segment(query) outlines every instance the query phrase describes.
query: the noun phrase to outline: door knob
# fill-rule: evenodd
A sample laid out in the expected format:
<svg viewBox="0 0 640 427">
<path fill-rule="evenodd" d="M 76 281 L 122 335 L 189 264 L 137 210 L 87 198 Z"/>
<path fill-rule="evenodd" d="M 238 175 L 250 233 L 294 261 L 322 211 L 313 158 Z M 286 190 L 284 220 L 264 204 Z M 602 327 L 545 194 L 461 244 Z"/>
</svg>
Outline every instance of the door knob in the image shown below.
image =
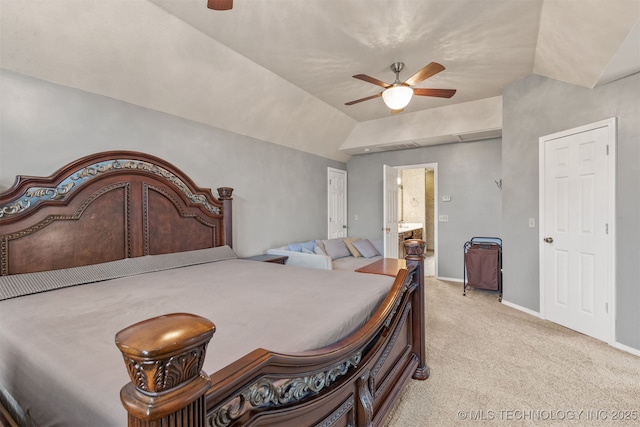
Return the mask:
<svg viewBox="0 0 640 427">
<path fill-rule="evenodd" d="M 553 243 L 553 239 L 552 237 L 548 237 L 543 239 L 546 243 Z"/>
</svg>

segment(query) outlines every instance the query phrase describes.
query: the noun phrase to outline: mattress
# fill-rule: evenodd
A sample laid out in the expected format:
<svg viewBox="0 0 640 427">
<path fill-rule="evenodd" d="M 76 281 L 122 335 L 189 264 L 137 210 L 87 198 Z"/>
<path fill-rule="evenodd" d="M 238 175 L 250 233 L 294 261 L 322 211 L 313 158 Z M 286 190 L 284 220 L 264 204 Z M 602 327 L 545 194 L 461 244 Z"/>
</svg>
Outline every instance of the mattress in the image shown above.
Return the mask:
<svg viewBox="0 0 640 427">
<path fill-rule="evenodd" d="M 119 391 L 129 380 L 121 355 L 114 342 L 115 334 L 125 327 L 148 318 L 174 312 L 194 313 L 215 322 L 216 331 L 209 345 L 203 370 L 211 374 L 257 348 L 287 353 L 309 350 L 333 344 L 353 332 L 367 320 L 386 296 L 394 281 L 390 277 L 350 272 L 307 269 L 233 258 L 125 276 L 41 292 L 0 301 L 0 388 L 20 405 L 25 414 L 39 426 L 86 426 L 89 419 L 94 426 L 124 426 L 127 421 L 126 413 L 119 400 Z"/>
</svg>

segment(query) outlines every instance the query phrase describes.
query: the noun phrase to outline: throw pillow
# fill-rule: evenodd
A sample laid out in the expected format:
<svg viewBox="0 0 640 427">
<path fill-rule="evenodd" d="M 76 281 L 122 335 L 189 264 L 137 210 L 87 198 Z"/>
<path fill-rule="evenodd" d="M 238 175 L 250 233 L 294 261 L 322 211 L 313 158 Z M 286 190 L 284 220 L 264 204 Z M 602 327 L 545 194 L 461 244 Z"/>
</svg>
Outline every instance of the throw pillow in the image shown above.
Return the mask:
<svg viewBox="0 0 640 427">
<path fill-rule="evenodd" d="M 382 237 L 378 237 L 378 238 L 369 239 L 371 243 L 376 249 L 379 253 L 381 255 L 383 254 L 384 250 L 384 242 Z"/>
<path fill-rule="evenodd" d="M 361 257 L 361 255 L 357 248 L 356 247 L 355 248 L 353 243 L 362 239 L 359 238 L 345 238 L 343 240 L 353 257 Z"/>
<path fill-rule="evenodd" d="M 310 241 L 298 243 L 292 243 L 288 245 L 288 249 L 289 251 L 298 252 L 303 252 L 303 248 L 308 250 L 311 252 L 313 252 L 315 244 L 315 240 L 310 240 Z"/>
<path fill-rule="evenodd" d="M 351 256 L 351 253 L 342 239 L 332 239 L 330 240 L 322 240 L 325 248 L 325 252 L 332 258 L 332 260 L 349 256 Z"/>
<path fill-rule="evenodd" d="M 379 251 L 375 247 L 368 239 L 362 239 L 352 243 L 362 255 L 363 257 L 368 258 L 381 255 Z"/>
</svg>

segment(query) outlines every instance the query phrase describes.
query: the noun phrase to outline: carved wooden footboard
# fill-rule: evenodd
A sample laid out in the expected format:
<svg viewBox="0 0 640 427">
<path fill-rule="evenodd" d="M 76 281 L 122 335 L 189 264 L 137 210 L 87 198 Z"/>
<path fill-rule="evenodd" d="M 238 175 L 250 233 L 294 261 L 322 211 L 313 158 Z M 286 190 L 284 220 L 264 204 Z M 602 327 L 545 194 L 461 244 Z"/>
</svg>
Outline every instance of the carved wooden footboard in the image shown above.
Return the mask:
<svg viewBox="0 0 640 427">
<path fill-rule="evenodd" d="M 258 349 L 210 376 L 202 371 L 206 348 L 215 330 L 214 324 L 203 318 L 187 314 L 174 314 L 147 320 L 120 331 L 115 340 L 122 353 L 132 381 L 122 389 L 121 399 L 129 414 L 129 426 L 196 426 L 219 427 L 247 425 L 336 426 L 373 426 L 382 425 L 409 379 L 425 380 L 430 374 L 425 359 L 423 242 L 419 240 L 407 241 L 407 268 L 399 271 L 390 293 L 369 321 L 355 333 L 333 346 L 313 351 L 291 355 L 273 353 L 263 349 Z"/>
</svg>

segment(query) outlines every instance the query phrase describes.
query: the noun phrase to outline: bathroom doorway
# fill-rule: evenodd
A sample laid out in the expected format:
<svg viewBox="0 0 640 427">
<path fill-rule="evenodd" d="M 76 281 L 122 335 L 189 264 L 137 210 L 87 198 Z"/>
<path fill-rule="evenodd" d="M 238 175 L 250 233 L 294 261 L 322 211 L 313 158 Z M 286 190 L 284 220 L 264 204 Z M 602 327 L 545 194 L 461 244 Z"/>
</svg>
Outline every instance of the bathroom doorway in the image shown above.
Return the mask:
<svg viewBox="0 0 640 427">
<path fill-rule="evenodd" d="M 398 166 L 399 172 L 398 210 L 399 226 L 399 242 L 401 246 L 404 239 L 417 238 L 426 241 L 425 276 L 437 276 L 437 192 L 437 162 L 427 164 Z"/>
</svg>

